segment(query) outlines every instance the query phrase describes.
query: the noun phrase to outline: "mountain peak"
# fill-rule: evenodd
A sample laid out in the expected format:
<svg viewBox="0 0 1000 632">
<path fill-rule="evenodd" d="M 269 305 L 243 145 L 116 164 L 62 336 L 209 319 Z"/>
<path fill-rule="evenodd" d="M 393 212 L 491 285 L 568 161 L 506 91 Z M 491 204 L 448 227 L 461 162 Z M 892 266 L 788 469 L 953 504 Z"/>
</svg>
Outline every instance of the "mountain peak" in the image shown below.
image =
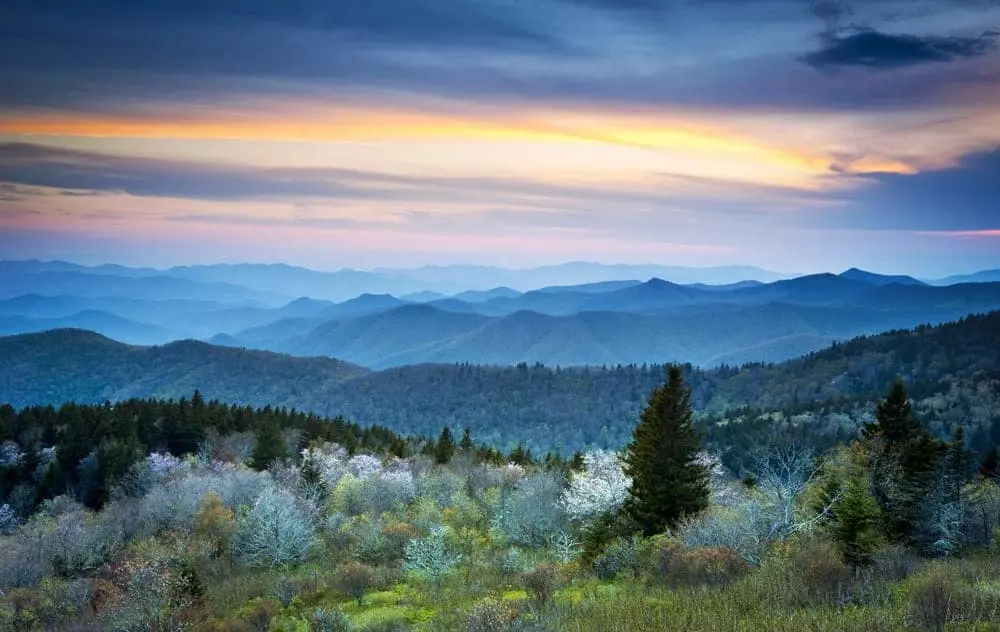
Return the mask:
<svg viewBox="0 0 1000 632">
<path fill-rule="evenodd" d="M 854 267 L 842 272 L 839 276 L 845 279 L 857 281 L 879 286 L 892 284 L 909 285 L 925 285 L 922 282 L 912 277 L 904 275 L 884 275 L 871 272 Z"/>
</svg>

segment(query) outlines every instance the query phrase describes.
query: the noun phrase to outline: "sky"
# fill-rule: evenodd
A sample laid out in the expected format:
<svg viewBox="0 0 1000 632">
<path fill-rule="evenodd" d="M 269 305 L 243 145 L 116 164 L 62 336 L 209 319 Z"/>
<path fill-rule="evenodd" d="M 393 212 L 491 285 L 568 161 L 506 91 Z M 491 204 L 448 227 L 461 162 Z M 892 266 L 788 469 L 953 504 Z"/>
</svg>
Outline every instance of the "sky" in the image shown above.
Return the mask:
<svg viewBox="0 0 1000 632">
<path fill-rule="evenodd" d="M 1000 0 L 393 0 L 6 0 L 0 29 L 0 259 L 34 258 L 147 265 L 276 260 L 324 269 L 471 263 L 524 267 L 573 260 L 706 266 L 747 263 L 785 272 L 838 271 L 854 265 L 883 272 L 935 276 L 1000 266 Z"/>
</svg>

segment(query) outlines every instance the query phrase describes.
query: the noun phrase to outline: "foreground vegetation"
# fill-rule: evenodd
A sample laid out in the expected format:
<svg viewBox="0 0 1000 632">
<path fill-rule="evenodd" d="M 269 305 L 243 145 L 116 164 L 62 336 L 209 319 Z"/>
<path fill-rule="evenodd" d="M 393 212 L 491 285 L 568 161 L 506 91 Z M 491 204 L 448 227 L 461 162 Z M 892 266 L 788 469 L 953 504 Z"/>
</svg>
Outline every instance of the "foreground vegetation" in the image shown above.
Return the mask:
<svg viewBox="0 0 1000 632">
<path fill-rule="evenodd" d="M 858 438 L 821 455 L 803 444 L 779 440 L 749 459 L 738 477 L 700 447 L 681 370 L 653 393 L 625 453 L 594 451 L 567 461 L 552 457 L 537 461 L 523 448 L 506 455 L 474 444 L 468 431 L 456 440 L 447 427 L 435 440 L 403 439 L 389 432 L 286 411 L 237 409 L 201 399 L 68 408 L 25 422 L 34 409 L 3 415 L 3 500 L 0 510 L 0 630 L 282 631 L 381 630 L 1000 630 L 1000 491 L 996 450 L 978 459 L 958 428 L 949 442 L 935 438 L 914 414 L 903 382 L 895 382 Z"/>
</svg>

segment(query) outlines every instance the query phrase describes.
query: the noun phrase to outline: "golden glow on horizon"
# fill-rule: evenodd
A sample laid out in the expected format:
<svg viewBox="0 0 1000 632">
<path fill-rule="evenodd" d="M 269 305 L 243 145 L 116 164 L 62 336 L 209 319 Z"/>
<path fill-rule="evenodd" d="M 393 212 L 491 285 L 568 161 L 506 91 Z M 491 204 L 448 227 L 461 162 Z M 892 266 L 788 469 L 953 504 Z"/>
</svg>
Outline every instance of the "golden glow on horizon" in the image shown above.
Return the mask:
<svg viewBox="0 0 1000 632">
<path fill-rule="evenodd" d="M 953 164 L 963 155 L 1000 141 L 1000 114 L 987 111 L 850 116 L 834 113 L 759 113 L 735 111 L 674 112 L 638 111 L 613 112 L 539 107 L 522 111 L 379 108 L 358 104 L 333 106 L 312 102 L 254 102 L 240 108 L 222 106 L 185 115 L 173 113 L 115 117 L 52 112 L 11 112 L 0 118 L 0 136 L 101 151 L 128 140 L 133 154 L 156 158 L 169 141 L 187 141 L 187 155 L 173 146 L 164 157 L 205 161 L 197 142 L 217 145 L 204 153 L 213 161 L 296 167 L 300 166 L 350 168 L 441 177 L 522 177 L 530 173 L 534 178 L 552 182 L 648 184 L 658 176 L 671 174 L 817 191 L 858 186 L 859 181 L 830 175 L 881 173 L 909 174 Z M 283 147 L 290 143 L 315 145 L 308 151 Z"/>
</svg>

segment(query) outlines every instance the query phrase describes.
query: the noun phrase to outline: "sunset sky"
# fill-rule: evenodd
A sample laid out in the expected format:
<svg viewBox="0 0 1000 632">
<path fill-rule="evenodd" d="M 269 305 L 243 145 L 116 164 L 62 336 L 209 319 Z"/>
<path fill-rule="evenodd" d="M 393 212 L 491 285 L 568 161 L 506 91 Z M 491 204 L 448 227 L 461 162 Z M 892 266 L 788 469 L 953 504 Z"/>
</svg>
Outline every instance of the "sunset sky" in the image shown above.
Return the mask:
<svg viewBox="0 0 1000 632">
<path fill-rule="evenodd" d="M 524 266 L 572 260 L 695 265 L 750 264 L 788 272 L 835 271 L 852 266 L 930 276 L 1000 266 L 1000 1 L 977 0 L 441 0 L 6 0 L 0 22 L 0 259 L 38 258 L 153 265 L 224 261 L 283 261 L 326 269 L 457 262 Z"/>
</svg>

